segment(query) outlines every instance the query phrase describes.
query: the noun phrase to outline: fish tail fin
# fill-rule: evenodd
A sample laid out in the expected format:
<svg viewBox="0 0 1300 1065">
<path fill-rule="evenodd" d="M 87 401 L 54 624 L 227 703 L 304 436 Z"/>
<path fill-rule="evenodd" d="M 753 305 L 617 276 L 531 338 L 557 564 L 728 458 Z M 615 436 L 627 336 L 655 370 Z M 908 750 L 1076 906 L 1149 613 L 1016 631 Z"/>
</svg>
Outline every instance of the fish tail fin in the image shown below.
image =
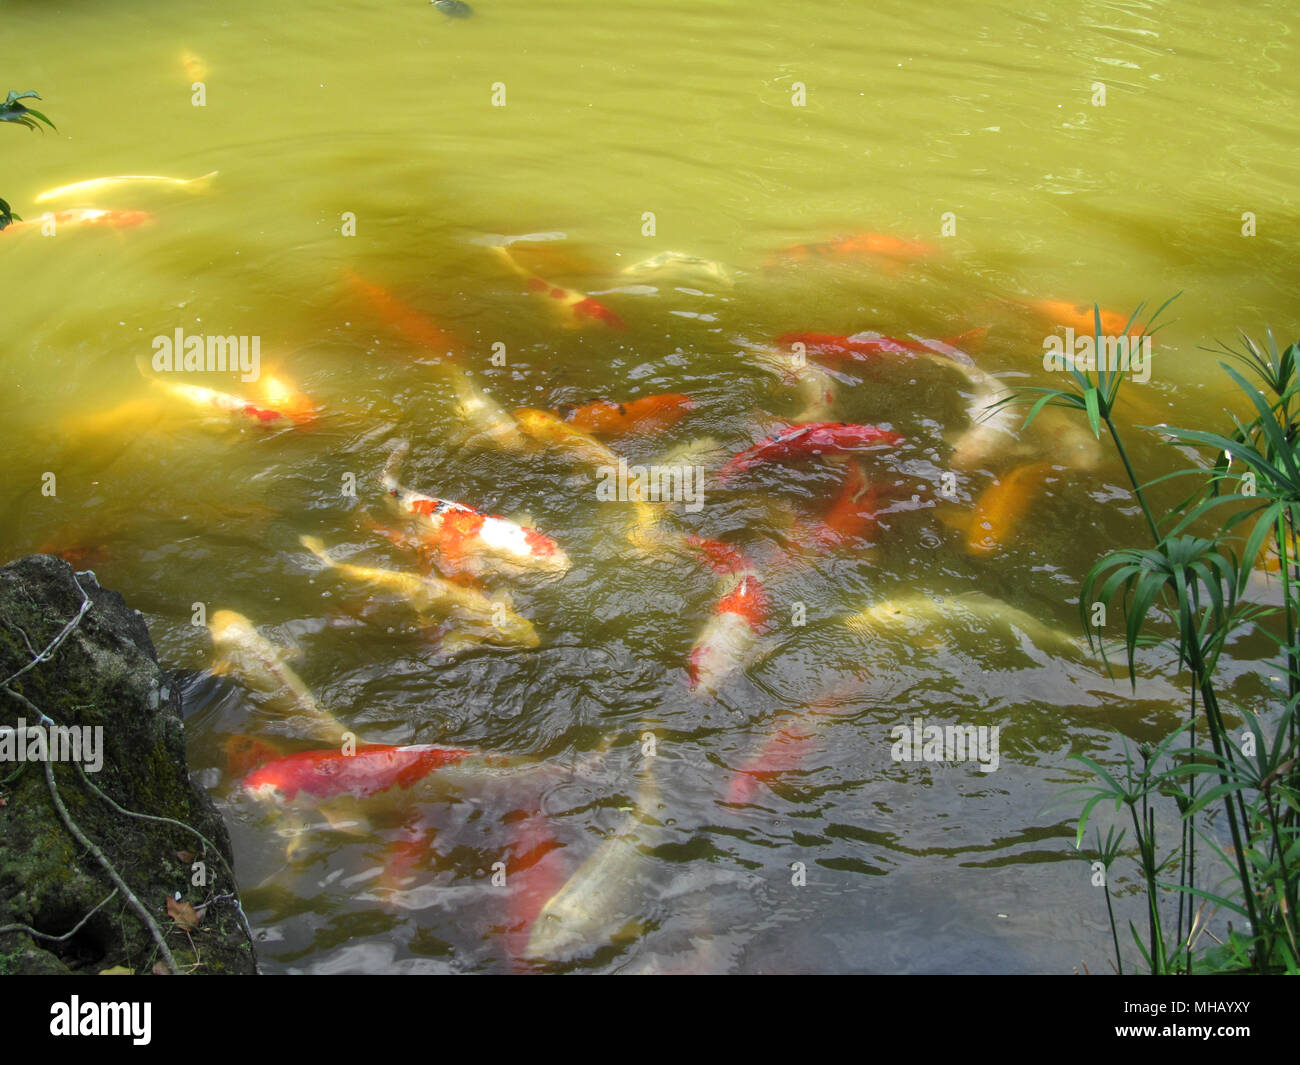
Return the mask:
<svg viewBox="0 0 1300 1065">
<path fill-rule="evenodd" d="M 304 535 L 299 537 L 301 545 L 332 568 L 337 565 L 333 559 L 329 556 L 325 548 L 323 541 L 316 537 Z"/>
<path fill-rule="evenodd" d="M 381 482 L 388 491 L 395 491 L 398 487 L 397 475 L 406 456 L 409 452 L 410 448 L 409 442 L 405 440 L 398 440 L 395 445 L 386 462 L 381 475 Z"/>
<path fill-rule="evenodd" d="M 969 330 L 953 337 L 946 341 L 948 345 L 960 349 L 978 349 L 982 347 L 989 335 L 989 327 L 981 326 Z"/>
</svg>

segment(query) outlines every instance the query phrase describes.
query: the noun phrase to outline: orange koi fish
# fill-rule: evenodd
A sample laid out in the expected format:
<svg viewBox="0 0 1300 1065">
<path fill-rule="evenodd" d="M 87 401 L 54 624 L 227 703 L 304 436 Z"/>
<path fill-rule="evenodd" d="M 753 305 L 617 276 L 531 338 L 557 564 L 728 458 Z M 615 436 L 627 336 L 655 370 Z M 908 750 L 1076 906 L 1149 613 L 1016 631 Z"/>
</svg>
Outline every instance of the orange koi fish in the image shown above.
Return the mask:
<svg viewBox="0 0 1300 1065">
<path fill-rule="evenodd" d="M 755 574 L 747 566 L 724 579 L 723 587 L 727 589 L 714 606 L 712 615 L 692 647 L 689 658 L 690 691 L 713 694 L 726 678 L 752 661 L 758 639 L 765 629 L 768 616 L 768 604 L 765 590 Z"/>
<path fill-rule="evenodd" d="M 1089 305 L 1071 304 L 1065 301 L 1040 300 L 1027 302 L 1023 304 L 1063 328 L 1072 327 L 1076 334 L 1093 336 L 1096 325 L 1093 306 Z M 1118 336 L 1125 332 L 1130 317 L 1117 312 L 1103 309 L 1099 312 L 1103 335 Z M 1135 320 L 1133 336 L 1141 331 Z"/>
<path fill-rule="evenodd" d="M 244 734 L 230 735 L 225 744 L 225 750 L 228 774 L 232 777 L 242 779 L 260 767 L 283 756 L 284 750 L 257 737 Z"/>
<path fill-rule="evenodd" d="M 547 298 L 564 313 L 570 326 L 579 326 L 591 321 L 599 321 L 612 328 L 621 330 L 626 328 L 625 324 L 612 310 L 586 294 L 551 283 L 521 266 L 506 247 L 494 245 L 493 250 L 500 256 L 513 272 L 524 278 L 529 290 Z"/>
<path fill-rule="evenodd" d="M 439 356 L 454 359 L 461 354 L 462 346 L 453 333 L 438 326 L 431 318 L 402 300 L 388 290 L 350 270 L 345 270 L 345 276 L 354 291 L 364 298 L 376 316 L 406 340 Z"/>
<path fill-rule="evenodd" d="M 633 432 L 659 432 L 673 425 L 695 406 L 690 396 L 679 394 L 662 394 L 624 402 L 598 401 L 583 405 L 562 405 L 556 413 L 560 418 L 578 428 L 599 436 L 615 436 Z"/>
<path fill-rule="evenodd" d="M 1017 467 L 1003 477 L 995 480 L 981 493 L 970 516 L 946 519 L 951 523 L 967 530 L 966 548 L 969 553 L 982 556 L 993 555 L 1015 537 L 1018 525 L 1034 500 L 1042 491 L 1055 467 L 1051 462 L 1041 461 Z"/>
<path fill-rule="evenodd" d="M 913 261 L 932 255 L 937 250 L 933 245 L 906 240 L 885 234 L 873 233 L 863 233 L 833 238 L 823 242 L 788 246 L 776 252 L 769 265 L 812 259 L 850 260 L 864 258 L 883 258 L 902 262 Z"/>
<path fill-rule="evenodd" d="M 857 462 L 849 462 L 846 467 L 845 476 L 838 495 L 819 522 L 796 524 L 791 536 L 796 543 L 809 545 L 816 549 L 829 550 L 841 545 L 858 541 L 869 541 L 874 537 L 877 527 L 877 518 L 881 510 L 882 487 L 878 483 L 870 482 Z"/>
<path fill-rule="evenodd" d="M 525 570 L 556 574 L 566 572 L 571 564 L 568 557 L 553 540 L 534 529 L 522 526 L 501 517 L 487 514 L 465 504 L 415 493 L 401 486 L 396 479 L 396 470 L 409 447 L 402 441 L 394 450 L 381 477 L 382 483 L 400 514 L 417 518 L 427 541 L 438 550 L 440 557 L 453 568 L 463 568 L 472 573 L 480 571 L 485 563 L 512 571 Z"/>
<path fill-rule="evenodd" d="M 259 767 L 245 777 L 241 786 L 245 792 L 259 799 L 284 803 L 293 801 L 301 794 L 316 801 L 346 796 L 355 799 L 365 799 L 393 789 L 407 790 L 439 769 L 471 757 L 475 752 L 469 750 L 422 745 L 406 746 L 359 745 L 351 755 L 335 749 L 307 751 L 284 756 Z"/>
<path fill-rule="evenodd" d="M 41 228 L 48 223 L 53 225 L 55 236 L 61 227 L 93 227 L 132 228 L 153 219 L 149 213 L 137 210 L 118 210 L 83 208 L 75 208 L 56 212 L 37 218 L 13 222 L 0 232 L 6 234 L 26 229 Z"/>
</svg>

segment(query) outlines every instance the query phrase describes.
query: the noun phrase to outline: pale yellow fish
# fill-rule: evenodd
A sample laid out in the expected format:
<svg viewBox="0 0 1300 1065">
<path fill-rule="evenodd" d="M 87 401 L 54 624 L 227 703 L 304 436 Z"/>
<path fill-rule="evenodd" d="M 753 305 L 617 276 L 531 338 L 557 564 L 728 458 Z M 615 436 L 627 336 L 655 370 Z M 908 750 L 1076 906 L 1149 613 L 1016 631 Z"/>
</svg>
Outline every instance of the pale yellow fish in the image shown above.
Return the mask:
<svg viewBox="0 0 1300 1065">
<path fill-rule="evenodd" d="M 886 635 L 897 635 L 913 641 L 928 639 L 931 644 L 940 642 L 947 631 L 957 628 L 1010 631 L 1018 630 L 1043 649 L 1078 654 L 1086 647 L 1083 639 L 1049 625 L 1029 613 L 1006 602 L 976 591 L 943 596 L 916 593 L 884 600 L 844 620 L 845 626 L 859 635 L 875 638 Z"/>
<path fill-rule="evenodd" d="M 653 809 L 658 799 L 652 758 L 647 759 L 636 807 L 613 834 L 606 838 L 541 909 L 532 927 L 525 953 L 528 957 L 562 961 L 591 951 L 611 941 L 633 934 L 645 923 L 644 887 L 652 868 L 652 861 L 644 852 L 654 833 Z"/>
<path fill-rule="evenodd" d="M 234 611 L 218 610 L 211 616 L 208 627 L 220 661 L 212 670 L 217 674 L 232 672 L 250 688 L 275 697 L 268 707 L 296 724 L 302 722 L 303 735 L 332 744 L 341 743 L 348 732 L 334 716 L 320 706 L 301 678 L 285 663 L 285 652 L 261 636 L 248 618 Z"/>
<path fill-rule="evenodd" d="M 504 599 L 492 600 L 479 591 L 433 575 L 427 576 L 375 567 L 364 567 L 336 561 L 329 556 L 322 541 L 316 537 L 302 536 L 299 541 L 320 560 L 341 573 L 357 581 L 379 585 L 402 597 L 421 615 L 451 616 L 478 626 L 477 637 L 474 641 L 537 647 L 540 641 L 532 623 L 514 612 Z M 476 634 L 461 634 L 443 646 L 448 650 L 461 646 Z"/>
<path fill-rule="evenodd" d="M 192 179 L 182 179 L 153 175 L 122 175 L 92 179 L 62 186 L 43 192 L 34 198 L 34 202 L 40 203 L 75 197 L 92 197 L 100 193 L 127 185 L 148 185 L 156 187 L 183 188 L 189 191 L 202 191 L 218 171 L 214 171 Z"/>
<path fill-rule="evenodd" d="M 189 50 L 184 50 L 181 55 L 182 67 L 191 83 L 202 81 L 206 80 L 209 71 L 207 65 L 203 59 Z"/>
<path fill-rule="evenodd" d="M 665 501 L 652 501 L 632 498 L 633 517 L 628 530 L 628 540 L 637 552 L 646 555 L 657 555 L 669 552 L 687 553 L 682 531 L 669 526 L 665 521 L 672 503 Z M 714 437 L 703 437 L 675 446 L 654 459 L 652 464 L 661 467 L 693 467 L 716 468 L 728 455 Z"/>
<path fill-rule="evenodd" d="M 833 410 L 836 398 L 836 378 L 824 368 L 812 362 L 804 361 L 801 366 L 788 354 L 774 351 L 769 348 L 752 349 L 752 356 L 756 366 L 777 376 L 785 386 L 791 388 L 802 407 L 788 419 L 793 422 L 819 422 L 833 420 Z"/>
<path fill-rule="evenodd" d="M 491 398 L 474 384 L 466 373 L 456 367 L 440 364 L 435 369 L 446 377 L 457 397 L 457 413 L 469 431 L 469 435 L 464 442 L 465 446 L 491 445 L 507 451 L 521 451 L 526 447 L 526 442 L 515 420 Z"/>
<path fill-rule="evenodd" d="M 597 467 L 618 468 L 619 457 L 615 452 L 590 434 L 573 426 L 547 411 L 523 408 L 515 411 L 514 416 L 519 428 L 528 436 L 541 442 L 563 449 L 582 461 Z"/>
</svg>

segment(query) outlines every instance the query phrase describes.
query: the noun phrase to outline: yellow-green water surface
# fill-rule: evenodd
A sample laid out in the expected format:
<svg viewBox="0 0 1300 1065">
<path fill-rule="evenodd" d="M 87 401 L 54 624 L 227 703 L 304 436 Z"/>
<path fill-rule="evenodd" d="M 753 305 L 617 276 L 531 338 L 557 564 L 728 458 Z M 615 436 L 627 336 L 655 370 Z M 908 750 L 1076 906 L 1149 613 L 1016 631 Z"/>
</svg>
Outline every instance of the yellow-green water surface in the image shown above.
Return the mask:
<svg viewBox="0 0 1300 1065">
<path fill-rule="evenodd" d="M 6 90 L 36 88 L 57 132 L 0 128 L 1 194 L 30 224 L 1 234 L 4 557 L 61 551 L 145 613 L 163 663 L 185 672 L 190 765 L 228 814 L 244 899 L 270 971 L 1067 971 L 1081 962 L 1102 971 L 1110 946 L 1104 903 L 1073 847 L 1074 807 L 1047 808 L 1082 773 L 1068 755 L 1117 756 L 1120 734 L 1152 741 L 1181 720 L 1180 685 L 1151 676 L 1134 691 L 1026 633 L 965 623 L 855 635 L 839 620 L 890 596 L 986 594 L 1075 636 L 1081 578 L 1103 551 L 1144 541 L 1122 468 L 1111 457 L 1074 469 L 1048 440 L 1033 457 L 1055 468 L 992 555 L 971 554 L 955 521 L 1019 460 L 994 453 L 956 476 L 955 500 L 939 498 L 971 393 L 960 373 L 910 357 L 843 368 L 832 417 L 892 428 L 906 443 L 862 458 L 868 475 L 907 486 L 870 541 L 802 553 L 800 531 L 827 511 L 842 474 L 812 460 L 751 470 L 671 522 L 749 553 L 768 593 L 762 656 L 709 696 L 689 691 L 687 658 L 723 590 L 718 575 L 684 557 L 633 552 L 628 504 L 598 502 L 592 467 L 558 449 L 511 453 L 466 442 L 455 397 L 427 351 L 364 298 L 352 275 L 382 288 L 456 338 L 470 379 L 508 410 L 683 392 L 696 407 L 672 429 L 608 442 L 634 464 L 707 436 L 735 454 L 799 408 L 799 397 L 754 358 L 788 332 L 942 338 L 987 329 L 971 355 L 1010 384 L 1058 384 L 1042 368 L 1043 339 L 1064 323 L 1031 309 L 1040 300 L 1148 310 L 1176 293 L 1147 384 L 1133 384 L 1125 425 L 1224 419 L 1224 376 L 1204 347 L 1241 329 L 1295 337 L 1297 19 L 1287 3 L 1005 3 L 473 0 L 474 16 L 458 20 L 419 0 L 314 3 L 5 3 Z M 249 734 L 292 751 L 309 748 L 232 677 L 212 677 L 213 647 L 195 609 L 240 611 L 281 647 L 318 700 L 370 744 L 432 743 L 540 758 L 557 771 L 536 788 L 466 775 L 407 814 L 388 811 L 345 832 L 312 809 L 294 823 L 239 795 L 226 740 Z M 412 443 L 401 477 L 416 489 L 529 521 L 561 544 L 575 563 L 561 580 L 496 582 L 542 637 L 538 649 L 483 649 L 451 655 L 396 597 L 325 571 L 298 543 L 306 533 L 356 564 L 413 569 L 419 561 L 373 528 L 387 518 L 378 475 L 395 439 Z M 493 882 L 525 815 L 540 809 L 560 884 L 628 819 L 650 757 L 657 785 L 629 858 L 594 889 L 621 918 L 560 957 L 520 958 L 510 885 Z M 141 377 L 157 336 L 258 336 L 263 362 L 317 405 L 312 423 L 284 428 L 210 417 Z M 889 730 L 914 720 L 1000 727 L 999 767 L 894 761 Z M 840 686 L 839 712 L 802 719 L 815 735 L 796 765 L 735 801 L 734 777 L 771 735 Z M 571 327 L 488 247 L 519 236 L 519 259 L 546 279 L 593 295 L 627 324 Z M 915 256 L 775 253 L 861 233 L 923 245 Z M 36 203 L 43 190 L 114 174 L 196 177 L 218 171 L 196 188 L 131 183 Z M 39 225 L 43 210 L 146 211 L 141 225 Z M 414 824 L 430 826 L 431 843 L 394 891 L 379 886 Z M 1183 457 L 1134 428 L 1130 449 L 1145 478 L 1169 471 Z M 625 273 L 668 250 L 721 266 Z M 1243 700 L 1263 689 L 1245 653 L 1228 668 Z M 251 396 L 229 373 L 183 380 Z"/>
</svg>

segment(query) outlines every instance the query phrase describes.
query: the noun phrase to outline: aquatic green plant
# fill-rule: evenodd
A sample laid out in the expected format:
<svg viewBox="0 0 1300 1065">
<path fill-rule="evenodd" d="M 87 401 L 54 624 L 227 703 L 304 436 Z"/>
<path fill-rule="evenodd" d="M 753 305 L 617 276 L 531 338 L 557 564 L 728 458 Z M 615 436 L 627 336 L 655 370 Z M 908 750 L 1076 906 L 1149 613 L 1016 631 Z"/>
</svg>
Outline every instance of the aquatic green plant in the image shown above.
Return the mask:
<svg viewBox="0 0 1300 1065">
<path fill-rule="evenodd" d="M 1150 973 L 1205 972 L 1300 972 L 1296 914 L 1300 885 L 1300 750 L 1297 721 L 1300 687 L 1300 556 L 1296 528 L 1300 513 L 1300 343 L 1280 351 L 1270 331 L 1263 347 L 1243 333 L 1240 349 L 1218 348 L 1259 379 L 1262 389 L 1227 363 L 1220 363 L 1256 415 L 1226 434 L 1165 426 L 1146 426 L 1172 443 L 1210 450 L 1212 460 L 1140 484 L 1116 426 L 1113 410 L 1127 367 L 1068 368 L 1073 382 L 1064 389 L 1015 388 L 997 406 L 1030 402 L 1026 425 L 1047 405 L 1083 411 L 1094 435 L 1109 432 L 1155 545 L 1111 551 L 1094 564 L 1084 580 L 1079 609 L 1089 642 L 1105 653 L 1102 618 L 1117 604 L 1123 619 L 1127 672 L 1134 683 L 1136 648 L 1169 642 L 1192 680 L 1188 720 L 1156 746 L 1140 745 L 1138 766 L 1126 741 L 1123 773 L 1079 755 L 1096 780 L 1065 793 L 1086 793 L 1075 843 L 1080 848 L 1090 814 L 1102 802 L 1129 811 L 1147 903 L 1146 941 L 1131 921 L 1128 929 Z M 1277 642 L 1285 684 L 1266 714 L 1235 707 L 1244 729 L 1236 736 L 1228 726 L 1214 675 L 1228 636 L 1250 626 Z M 1270 546 L 1277 554 L 1282 593 L 1281 608 L 1255 604 L 1243 598 L 1251 573 L 1263 568 Z M 1188 475 L 1197 481 L 1194 491 L 1157 522 L 1147 492 L 1156 483 Z M 1158 841 L 1155 803 L 1173 802 L 1181 825 L 1178 845 L 1165 855 Z M 1220 910 L 1246 920 L 1220 940 L 1208 931 L 1208 918 Z M 1124 832 L 1097 845 L 1106 874 L 1118 857 Z M 1124 969 L 1108 886 L 1106 899 L 1118 972 Z M 1220 813 L 1227 826 L 1232 846 L 1224 848 L 1212 830 Z M 1178 900 L 1172 928 L 1160 904 L 1172 893 Z M 1176 635 L 1160 632 L 1161 614 L 1173 617 Z M 1171 301 L 1166 301 L 1136 336 L 1141 340 Z M 1095 342 L 1102 349 L 1100 310 L 1094 307 Z M 1198 841 L 1213 855 L 1197 867 Z M 1142 309 L 1139 305 L 1123 331 L 1128 335 Z M 1210 746 L 1197 738 L 1202 725 Z M 1200 947 L 1202 936 L 1216 945 Z"/>
<path fill-rule="evenodd" d="M 41 99 L 34 90 L 21 93 L 11 89 L 4 102 L 0 104 L 0 122 L 8 122 L 20 124 L 32 130 L 38 129 L 38 122 L 43 122 L 53 129 L 54 125 L 43 113 L 17 102 L 26 98 Z M 14 220 L 22 221 L 21 216 L 14 214 L 6 201 L 0 198 L 0 230 L 4 229 Z"/>
</svg>

